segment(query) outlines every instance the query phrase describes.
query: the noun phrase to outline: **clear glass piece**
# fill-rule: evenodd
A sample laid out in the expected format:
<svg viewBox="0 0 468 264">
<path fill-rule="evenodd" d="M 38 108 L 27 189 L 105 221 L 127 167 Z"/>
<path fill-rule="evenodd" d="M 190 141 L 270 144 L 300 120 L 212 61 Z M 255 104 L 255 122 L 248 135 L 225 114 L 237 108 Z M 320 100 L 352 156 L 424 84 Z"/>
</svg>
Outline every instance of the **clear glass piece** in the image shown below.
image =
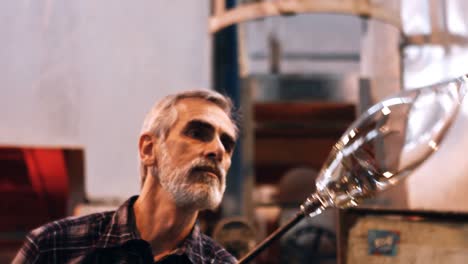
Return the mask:
<svg viewBox="0 0 468 264">
<path fill-rule="evenodd" d="M 318 214 L 327 207 L 336 207 L 343 208 L 355 206 L 363 199 L 374 196 L 375 194 L 396 184 L 412 172 L 436 151 L 457 114 L 467 89 L 468 77 L 464 76 L 451 81 L 417 89 L 404 91 L 380 102 L 370 108 L 353 123 L 333 148 L 316 181 L 316 192 L 309 197 L 301 206 L 302 211 L 311 216 Z"/>
</svg>

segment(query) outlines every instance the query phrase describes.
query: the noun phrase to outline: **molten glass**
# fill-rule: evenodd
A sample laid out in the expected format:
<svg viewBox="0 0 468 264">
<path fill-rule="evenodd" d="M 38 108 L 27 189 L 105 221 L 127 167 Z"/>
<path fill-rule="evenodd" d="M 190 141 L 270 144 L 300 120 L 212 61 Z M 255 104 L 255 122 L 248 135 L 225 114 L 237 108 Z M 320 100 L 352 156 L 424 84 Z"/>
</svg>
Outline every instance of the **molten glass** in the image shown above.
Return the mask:
<svg viewBox="0 0 468 264">
<path fill-rule="evenodd" d="M 358 205 L 360 201 L 388 188 L 407 176 L 418 167 L 437 150 L 447 131 L 456 117 L 467 88 L 468 76 L 463 76 L 452 81 L 431 86 L 402 92 L 371 107 L 352 124 L 333 148 L 316 181 L 316 191 L 302 204 L 301 210 L 312 217 L 328 207 L 346 208 Z"/>
</svg>

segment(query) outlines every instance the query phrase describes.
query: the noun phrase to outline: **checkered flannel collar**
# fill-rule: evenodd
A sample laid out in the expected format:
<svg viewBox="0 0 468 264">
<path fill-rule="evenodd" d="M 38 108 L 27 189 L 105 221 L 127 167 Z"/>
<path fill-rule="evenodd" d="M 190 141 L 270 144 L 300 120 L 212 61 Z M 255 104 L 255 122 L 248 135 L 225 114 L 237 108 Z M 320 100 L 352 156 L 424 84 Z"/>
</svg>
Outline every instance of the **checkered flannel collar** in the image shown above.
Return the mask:
<svg viewBox="0 0 468 264">
<path fill-rule="evenodd" d="M 134 196 L 130 198 L 118 208 L 112 216 L 111 220 L 100 239 L 97 245 L 97 247 L 103 248 L 118 247 L 132 240 L 142 240 L 142 239 L 136 227 L 135 218 L 133 210 L 133 205 L 139 196 Z M 203 257 L 203 249 L 202 251 L 203 244 L 200 230 L 198 224 L 196 224 L 191 233 L 172 254 L 182 255 L 186 254 L 193 263 L 198 263 L 199 259 Z"/>
<path fill-rule="evenodd" d="M 124 203 L 114 212 L 110 221 L 100 238 L 97 244 L 97 247 L 102 248 L 107 248 L 111 247 L 120 246 L 127 242 L 131 240 L 137 240 L 141 239 L 136 227 L 134 214 L 133 211 L 133 205 L 136 200 L 139 196 L 133 196 Z"/>
<path fill-rule="evenodd" d="M 183 255 L 183 254 L 187 255 L 187 256 L 192 263 L 204 263 L 201 261 L 203 258 L 203 245 L 199 228 L 198 224 L 196 224 L 192 230 L 191 234 L 187 237 L 177 249 L 174 253 L 178 255 Z"/>
</svg>

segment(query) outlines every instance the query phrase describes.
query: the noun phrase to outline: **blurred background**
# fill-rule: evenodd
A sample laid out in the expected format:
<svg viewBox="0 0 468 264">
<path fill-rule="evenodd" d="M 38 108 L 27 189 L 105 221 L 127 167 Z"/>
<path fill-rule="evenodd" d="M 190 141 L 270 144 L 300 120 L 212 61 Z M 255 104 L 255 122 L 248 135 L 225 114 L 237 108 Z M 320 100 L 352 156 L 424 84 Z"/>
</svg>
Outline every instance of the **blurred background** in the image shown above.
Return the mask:
<svg viewBox="0 0 468 264">
<path fill-rule="evenodd" d="M 468 73 L 468 2 L 460 0 L 382 0 L 178 1 L 82 1 L 1 1 L 0 11 L 0 262 L 8 262 L 18 249 L 28 231 L 49 221 L 64 217 L 114 209 L 129 197 L 139 193 L 137 141 L 144 116 L 153 103 L 167 94 L 193 88 L 215 89 L 232 97 L 242 114 L 241 136 L 228 178 L 228 185 L 222 206 L 215 212 L 204 212 L 200 219 L 203 229 L 239 257 L 295 213 L 302 202 L 314 189 L 314 181 L 332 146 L 359 114 L 373 104 L 394 93 L 451 79 Z M 362 208 L 378 211 L 395 210 L 396 214 L 430 212 L 434 215 L 450 212 L 462 217 L 468 209 L 468 167 L 464 155 L 468 147 L 467 129 L 468 107 L 466 103 L 440 149 L 405 182 L 367 202 Z M 256 263 L 354 263 L 346 255 L 347 232 L 340 229 L 347 216 L 337 210 L 331 210 L 318 217 L 304 221 L 258 258 Z"/>
</svg>

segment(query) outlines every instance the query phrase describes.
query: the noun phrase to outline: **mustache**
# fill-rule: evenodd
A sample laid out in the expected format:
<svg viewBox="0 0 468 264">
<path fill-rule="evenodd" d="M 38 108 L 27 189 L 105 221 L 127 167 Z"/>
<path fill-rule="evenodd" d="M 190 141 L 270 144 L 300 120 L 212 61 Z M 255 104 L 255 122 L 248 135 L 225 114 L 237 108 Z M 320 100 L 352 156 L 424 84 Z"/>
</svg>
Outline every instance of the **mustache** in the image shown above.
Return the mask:
<svg viewBox="0 0 468 264">
<path fill-rule="evenodd" d="M 205 171 L 210 172 L 216 175 L 220 182 L 224 179 L 226 173 L 224 169 L 218 164 L 217 163 L 210 160 L 204 159 L 198 159 L 194 161 L 193 161 L 190 167 L 190 172 L 199 171 Z"/>
</svg>

